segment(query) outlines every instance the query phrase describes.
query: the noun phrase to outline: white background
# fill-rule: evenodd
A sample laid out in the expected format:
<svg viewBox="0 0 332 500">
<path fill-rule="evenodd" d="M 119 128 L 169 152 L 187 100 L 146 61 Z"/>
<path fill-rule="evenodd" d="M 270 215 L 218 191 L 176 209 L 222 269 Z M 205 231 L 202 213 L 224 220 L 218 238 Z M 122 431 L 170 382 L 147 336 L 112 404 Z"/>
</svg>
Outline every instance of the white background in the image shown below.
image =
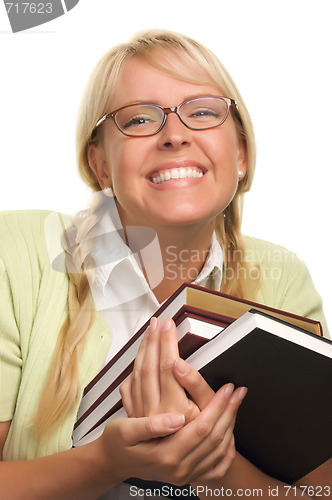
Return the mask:
<svg viewBox="0 0 332 500">
<path fill-rule="evenodd" d="M 331 144 L 332 83 L 331 60 L 332 39 L 331 20 L 332 9 L 330 0 L 204 0 L 153 0 L 80 0 L 79 4 L 66 15 L 34 29 L 15 34 L 11 33 L 4 5 L 0 3 L 0 128 L 1 153 L 0 210 L 36 208 L 44 208 L 71 213 L 85 206 L 88 193 L 76 174 L 74 144 L 75 117 L 79 99 L 87 77 L 96 61 L 112 45 L 126 40 L 134 32 L 147 28 L 166 28 L 182 32 L 199 40 L 212 49 L 226 65 L 244 97 L 254 122 L 258 148 L 257 173 L 253 189 L 246 199 L 244 225 L 244 233 L 278 243 L 293 250 L 308 264 L 316 286 L 324 298 L 326 316 L 332 330 L 331 251 Z"/>
</svg>

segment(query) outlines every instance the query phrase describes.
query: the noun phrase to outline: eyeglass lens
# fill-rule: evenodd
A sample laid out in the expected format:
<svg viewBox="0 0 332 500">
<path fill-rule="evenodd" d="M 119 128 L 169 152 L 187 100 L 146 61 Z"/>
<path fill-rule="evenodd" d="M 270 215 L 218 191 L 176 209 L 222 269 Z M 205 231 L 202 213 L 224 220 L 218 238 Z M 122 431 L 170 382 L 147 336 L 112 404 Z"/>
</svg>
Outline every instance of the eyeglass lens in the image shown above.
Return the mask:
<svg viewBox="0 0 332 500">
<path fill-rule="evenodd" d="M 222 123 L 227 118 L 228 105 L 227 101 L 221 98 L 215 97 L 202 97 L 204 98 L 193 99 L 185 102 L 178 107 L 178 114 L 186 125 L 191 128 L 196 130 L 215 127 Z M 163 124 L 165 114 L 162 108 L 152 105 L 139 104 L 127 107 L 117 112 L 115 118 L 117 125 L 125 134 L 135 136 L 155 134 Z"/>
</svg>

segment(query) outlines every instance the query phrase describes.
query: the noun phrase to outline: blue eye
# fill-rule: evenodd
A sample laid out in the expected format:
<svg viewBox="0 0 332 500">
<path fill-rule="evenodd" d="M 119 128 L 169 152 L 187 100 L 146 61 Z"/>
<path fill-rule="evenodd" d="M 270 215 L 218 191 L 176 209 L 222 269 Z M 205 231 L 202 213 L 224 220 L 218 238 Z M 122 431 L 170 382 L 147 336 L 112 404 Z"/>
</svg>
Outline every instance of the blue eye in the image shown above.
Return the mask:
<svg viewBox="0 0 332 500">
<path fill-rule="evenodd" d="M 131 127 L 136 127 L 140 126 L 149 125 L 156 122 L 155 121 L 150 115 L 138 115 L 136 116 L 132 116 L 129 120 L 124 123 L 121 123 L 121 127 L 125 129 L 127 129 Z"/>
<path fill-rule="evenodd" d="M 213 117 L 217 118 L 221 115 L 215 111 L 209 108 L 203 108 L 205 109 L 200 109 L 190 114 L 191 119 L 192 118 L 196 118 Z"/>
<path fill-rule="evenodd" d="M 149 116 L 133 116 L 135 117 L 131 117 L 126 123 L 122 124 L 122 127 L 125 129 L 129 128 L 133 126 L 143 126 L 149 124 L 153 122 L 152 118 Z"/>
</svg>

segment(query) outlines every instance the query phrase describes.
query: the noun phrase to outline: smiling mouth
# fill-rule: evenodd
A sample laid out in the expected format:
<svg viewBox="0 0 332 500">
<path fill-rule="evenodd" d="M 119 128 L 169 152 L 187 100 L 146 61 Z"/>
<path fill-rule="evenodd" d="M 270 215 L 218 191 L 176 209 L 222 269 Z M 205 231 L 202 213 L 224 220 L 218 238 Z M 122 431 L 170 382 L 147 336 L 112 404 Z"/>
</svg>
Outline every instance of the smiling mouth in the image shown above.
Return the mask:
<svg viewBox="0 0 332 500">
<path fill-rule="evenodd" d="M 202 177 L 205 173 L 203 170 L 196 166 L 194 167 L 185 167 L 168 169 L 154 173 L 149 179 L 152 183 L 158 184 L 179 179 L 190 178 L 197 178 Z"/>
</svg>

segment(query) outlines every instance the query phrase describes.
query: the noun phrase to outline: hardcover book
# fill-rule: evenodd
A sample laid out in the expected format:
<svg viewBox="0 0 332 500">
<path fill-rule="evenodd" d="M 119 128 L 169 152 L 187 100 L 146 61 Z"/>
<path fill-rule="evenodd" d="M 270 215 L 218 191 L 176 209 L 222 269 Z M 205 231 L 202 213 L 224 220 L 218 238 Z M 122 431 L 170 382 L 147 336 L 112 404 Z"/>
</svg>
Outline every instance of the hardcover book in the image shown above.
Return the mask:
<svg viewBox="0 0 332 500">
<path fill-rule="evenodd" d="M 332 342 L 322 337 L 321 325 L 317 322 L 192 285 L 183 285 L 154 315 L 162 320 L 171 316 L 177 324 L 180 354 L 201 373 L 214 390 L 229 382 L 248 387 L 248 393 L 238 412 L 235 430 L 236 447 L 239 452 L 255 465 L 269 475 L 289 483 L 296 481 L 332 457 Z M 87 386 L 80 409 L 74 432 L 74 445 L 78 446 L 97 438 L 110 419 L 127 415 L 122 406 L 119 388 L 121 383 L 131 371 L 142 335 L 148 326 L 148 321 L 139 331 Z"/>
</svg>

